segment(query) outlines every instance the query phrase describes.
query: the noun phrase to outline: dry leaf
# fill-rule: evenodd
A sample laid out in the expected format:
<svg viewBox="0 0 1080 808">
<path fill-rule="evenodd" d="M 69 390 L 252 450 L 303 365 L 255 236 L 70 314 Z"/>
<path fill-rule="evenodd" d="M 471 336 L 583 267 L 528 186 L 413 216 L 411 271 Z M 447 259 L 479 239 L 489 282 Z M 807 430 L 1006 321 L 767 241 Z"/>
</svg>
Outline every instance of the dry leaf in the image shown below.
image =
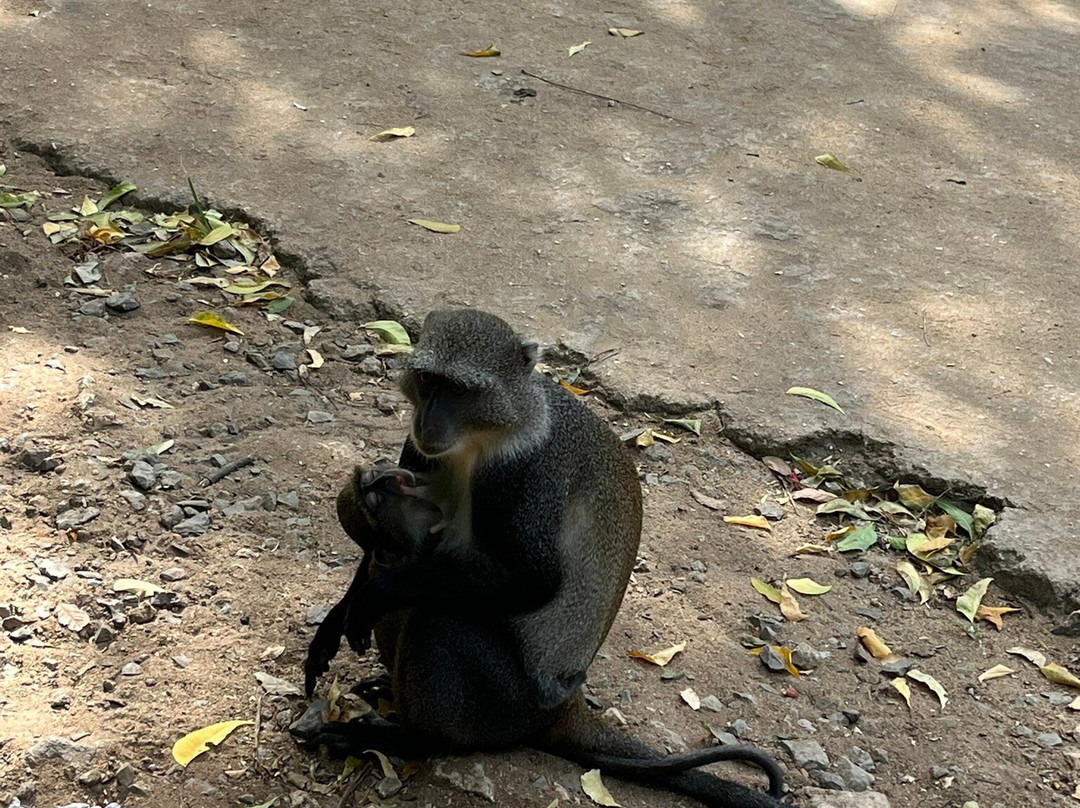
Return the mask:
<svg viewBox="0 0 1080 808">
<path fill-rule="evenodd" d="M 931 592 L 930 584 L 924 579 L 910 562 L 906 561 L 898 563 L 896 569 L 907 585 L 909 592 L 914 595 L 918 595 L 921 603 L 925 604 L 929 599 Z"/>
<path fill-rule="evenodd" d="M 608 34 L 624 38 L 628 38 L 640 35 L 644 32 L 640 30 L 616 27 L 608 28 Z"/>
<path fill-rule="evenodd" d="M 266 672 L 257 672 L 253 675 L 260 683 L 267 694 L 277 696 L 302 696 L 303 692 L 299 687 L 281 678 L 272 675 Z"/>
<path fill-rule="evenodd" d="M 601 780 L 600 769 L 593 769 L 582 774 L 580 780 L 582 789 L 585 793 L 595 803 L 602 806 L 611 806 L 618 808 L 619 804 L 614 799 Z"/>
<path fill-rule="evenodd" d="M 564 380 L 559 380 L 559 385 L 573 394 L 577 396 L 583 396 L 589 393 L 589 390 L 573 386 Z"/>
<path fill-rule="evenodd" d="M 800 594 L 811 596 L 821 595 L 830 591 L 832 586 L 821 585 L 809 578 L 800 578 L 798 579 L 790 579 L 786 581 L 787 586 L 792 590 Z"/>
<path fill-rule="evenodd" d="M 909 710 L 911 709 L 910 696 L 910 688 L 905 679 L 901 678 L 895 678 L 891 681 L 891 685 L 900 693 L 907 705 Z"/>
<path fill-rule="evenodd" d="M 827 554 L 831 551 L 829 547 L 812 543 L 808 543 L 799 546 L 794 550 L 794 554 Z"/>
<path fill-rule="evenodd" d="M 285 650 L 285 646 L 281 645 L 271 645 L 264 650 L 260 656 L 260 660 L 271 660 L 276 659 L 282 655 Z"/>
<path fill-rule="evenodd" d="M 400 779 L 386 755 L 380 751 L 373 749 L 366 749 L 363 754 L 372 754 L 378 759 L 382 773 L 384 779 L 388 779 L 397 782 L 400 789 Z M 391 791 L 395 790 L 391 786 Z"/>
<path fill-rule="evenodd" d="M 919 485 L 902 485 L 897 483 L 894 487 L 898 494 L 900 501 L 904 506 L 918 510 L 924 510 L 934 504 L 935 498 L 927 493 Z"/>
<path fill-rule="evenodd" d="M 941 536 L 937 538 L 931 538 L 930 540 L 919 545 L 918 550 L 920 556 L 927 556 L 940 551 L 948 547 L 954 543 L 955 539 Z"/>
<path fill-rule="evenodd" d="M 935 693 L 939 700 L 942 712 L 948 702 L 947 693 L 942 685 L 933 676 L 912 668 L 907 673 L 907 677 L 915 681 L 922 683 Z"/>
<path fill-rule="evenodd" d="M 832 154 L 826 153 L 815 157 L 815 162 L 822 166 L 833 170 L 842 171 L 849 171 L 850 169 L 835 157 Z"/>
<path fill-rule="evenodd" d="M 175 742 L 172 748 L 172 756 L 179 765 L 185 767 L 197 756 L 207 751 L 211 745 L 215 746 L 219 744 L 238 727 L 253 724 L 252 720 L 232 720 L 211 725 L 187 734 Z"/>
<path fill-rule="evenodd" d="M 691 709 L 695 711 L 699 710 L 701 704 L 700 699 L 696 693 L 692 688 L 687 688 L 679 693 L 681 698 L 689 705 Z"/>
<path fill-rule="evenodd" d="M 992 578 L 984 578 L 973 585 L 962 595 L 956 600 L 956 610 L 968 618 L 969 622 L 974 622 L 975 616 Z"/>
<path fill-rule="evenodd" d="M 1068 709 L 1075 711 L 1080 711 L 1080 696 L 1078 696 L 1068 705 Z"/>
<path fill-rule="evenodd" d="M 412 137 L 415 133 L 415 128 L 411 126 L 392 128 L 384 130 L 370 137 L 369 140 L 380 142 L 403 138 Z"/>
<path fill-rule="evenodd" d="M 21 326 L 9 326 L 9 330 L 17 334 L 28 334 L 33 333 L 28 329 Z"/>
<path fill-rule="evenodd" d="M 444 234 L 453 234 L 460 231 L 461 226 L 457 224 L 451 224 L 428 220 L 415 218 L 407 220 L 409 223 L 417 225 L 432 232 Z"/>
<path fill-rule="evenodd" d="M 653 654 L 646 654 L 640 651 L 632 650 L 629 653 L 629 657 L 643 660 L 662 667 L 667 665 L 675 655 L 685 650 L 686 643 L 680 643 Z"/>
<path fill-rule="evenodd" d="M 984 620 L 992 624 L 998 631 L 1002 630 L 1002 623 L 1001 616 L 1008 613 L 1022 611 L 1018 608 L 1010 607 L 990 607 L 980 604 L 975 613 L 975 620 Z"/>
<path fill-rule="evenodd" d="M 311 364 L 308 366 L 313 369 L 317 369 L 322 367 L 324 363 L 324 359 L 320 353 L 314 349 L 308 348 L 307 351 L 311 360 Z"/>
<path fill-rule="evenodd" d="M 1021 647 L 1014 647 L 1006 650 L 1008 654 L 1020 656 L 1024 658 L 1031 663 L 1041 668 L 1047 665 L 1047 660 L 1044 654 L 1038 651 Z"/>
<path fill-rule="evenodd" d="M 794 665 L 791 658 L 792 650 L 785 646 L 779 646 L 773 645 L 769 647 L 783 662 L 788 673 L 796 678 L 800 678 L 800 672 Z M 761 649 L 754 649 L 759 652 Z"/>
<path fill-rule="evenodd" d="M 844 414 L 844 411 L 831 396 L 814 389 L 805 387 L 791 387 L 785 393 L 789 395 L 800 396 L 818 401 Z"/>
<path fill-rule="evenodd" d="M 785 584 L 781 587 L 780 594 L 780 610 L 785 619 L 791 622 L 798 622 L 805 619 L 805 615 L 802 613 L 798 603 Z"/>
<path fill-rule="evenodd" d="M 994 679 L 1006 676 L 1016 672 L 1015 670 L 1003 665 L 999 664 L 979 675 L 978 680 L 981 683 Z"/>
<path fill-rule="evenodd" d="M 90 619 L 86 612 L 74 604 L 64 603 L 59 603 L 55 609 L 54 614 L 59 624 L 75 632 L 79 632 L 90 623 Z"/>
<path fill-rule="evenodd" d="M 772 602 L 778 604 L 781 602 L 781 595 L 780 590 L 757 578 L 751 577 L 750 581 L 754 589 Z"/>
<path fill-rule="evenodd" d="M 859 627 L 856 632 L 859 639 L 870 654 L 876 659 L 881 660 L 885 660 L 893 656 L 893 652 L 876 634 L 873 630 L 867 627 Z"/>
<path fill-rule="evenodd" d="M 148 597 L 154 594 L 166 591 L 164 588 L 152 583 L 136 579 L 125 578 L 121 578 L 114 581 L 113 587 L 113 591 L 120 592 L 129 592 L 134 593 L 142 597 Z"/>
<path fill-rule="evenodd" d="M 796 501 L 802 501 L 820 503 L 828 502 L 834 499 L 835 495 L 829 492 L 819 489 L 813 488 L 804 488 L 792 493 L 792 499 Z"/>
<path fill-rule="evenodd" d="M 501 55 L 501 51 L 493 44 L 485 49 L 468 52 L 461 52 L 461 55 L 474 58 L 489 58 Z"/>
<path fill-rule="evenodd" d="M 1080 688 L 1080 680 L 1065 668 L 1055 663 L 1051 663 L 1041 667 L 1040 669 L 1045 678 L 1055 683 L 1070 686 L 1076 688 Z"/>
<path fill-rule="evenodd" d="M 227 322 L 219 315 L 213 312 L 207 311 L 198 311 L 189 320 L 189 322 L 211 327 L 240 335 L 244 335 L 243 331 Z"/>
<path fill-rule="evenodd" d="M 568 49 L 568 55 L 571 57 L 576 54 L 582 51 L 587 47 L 592 44 L 591 41 L 585 41 L 580 44 L 573 46 Z"/>
<path fill-rule="evenodd" d="M 747 516 L 724 516 L 723 519 L 726 523 L 750 527 L 767 531 L 771 531 L 771 525 L 765 517 L 757 515 L 751 515 Z"/>
<path fill-rule="evenodd" d="M 725 507 L 725 503 L 718 499 L 709 496 L 695 489 L 691 488 L 690 493 L 694 500 L 706 507 L 712 510 L 721 510 Z"/>
</svg>

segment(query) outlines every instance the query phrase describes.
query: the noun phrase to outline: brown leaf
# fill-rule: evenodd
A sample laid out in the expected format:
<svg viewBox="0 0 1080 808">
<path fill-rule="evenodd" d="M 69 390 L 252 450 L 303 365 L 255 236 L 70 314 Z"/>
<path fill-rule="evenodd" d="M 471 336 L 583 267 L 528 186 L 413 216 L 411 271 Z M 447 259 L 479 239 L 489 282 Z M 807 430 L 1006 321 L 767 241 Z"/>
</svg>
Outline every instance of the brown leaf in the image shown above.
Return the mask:
<svg viewBox="0 0 1080 808">
<path fill-rule="evenodd" d="M 1002 630 L 1002 623 L 1001 616 L 1008 613 L 1021 611 L 1020 609 L 1011 607 L 992 607 L 981 605 L 977 608 L 975 615 L 975 620 L 984 620 L 992 624 L 998 631 Z"/>
<path fill-rule="evenodd" d="M 630 650 L 629 657 L 643 660 L 662 667 L 667 665 L 675 655 L 685 650 L 686 643 L 680 643 L 653 654 L 647 654 L 637 650 Z"/>
<path fill-rule="evenodd" d="M 1052 663 L 1041 667 L 1041 671 L 1046 678 L 1055 683 L 1070 686 L 1076 688 L 1080 688 L 1080 680 L 1070 672 L 1062 666 L 1055 663 Z"/>
<path fill-rule="evenodd" d="M 691 496 L 700 504 L 712 510 L 721 510 L 725 507 L 725 503 L 718 499 L 709 496 L 691 487 L 690 492 Z"/>
<path fill-rule="evenodd" d="M 823 490 L 814 488 L 804 488 L 792 493 L 792 499 L 796 501 L 802 501 L 818 503 L 823 503 L 835 499 L 835 495 Z"/>
<path fill-rule="evenodd" d="M 804 620 L 806 616 L 802 613 L 797 601 L 790 591 L 785 583 L 781 588 L 780 595 L 780 610 L 787 621 L 794 622 L 798 622 Z"/>
<path fill-rule="evenodd" d="M 90 618 L 88 614 L 76 605 L 68 603 L 61 603 L 56 606 L 54 613 L 58 623 L 63 627 L 67 628 L 74 632 L 78 632 L 90 624 Z"/>
<path fill-rule="evenodd" d="M 955 539 L 942 536 L 938 538 L 932 538 L 918 547 L 919 556 L 927 556 L 945 549 L 954 543 Z"/>
<path fill-rule="evenodd" d="M 766 456 L 762 458 L 762 463 L 769 469 L 782 477 L 789 478 L 794 476 L 793 471 L 788 463 L 781 458 L 773 456 Z"/>
<path fill-rule="evenodd" d="M 876 634 L 873 630 L 867 627 L 861 627 L 857 629 L 857 636 L 869 653 L 876 659 L 881 660 L 885 660 L 893 656 L 893 652 Z"/>
</svg>

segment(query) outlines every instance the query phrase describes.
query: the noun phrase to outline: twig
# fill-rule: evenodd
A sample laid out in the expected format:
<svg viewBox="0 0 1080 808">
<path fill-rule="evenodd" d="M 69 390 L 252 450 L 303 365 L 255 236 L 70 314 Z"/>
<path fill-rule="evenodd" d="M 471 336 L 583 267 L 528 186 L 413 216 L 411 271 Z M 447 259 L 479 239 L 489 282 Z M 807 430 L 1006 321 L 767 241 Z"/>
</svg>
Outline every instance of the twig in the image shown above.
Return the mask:
<svg viewBox="0 0 1080 808">
<path fill-rule="evenodd" d="M 260 747 L 261 717 L 261 709 L 263 702 L 264 691 L 260 691 L 258 697 L 255 719 L 254 730 L 254 742 L 255 752 L 254 757 L 256 766 L 260 765 L 260 758 L 259 751 Z"/>
<path fill-rule="evenodd" d="M 220 468 L 210 472 L 201 479 L 201 487 L 207 487 L 214 484 L 235 471 L 245 467 L 254 463 L 255 458 L 251 456 L 246 456 L 230 462 Z"/>
<path fill-rule="evenodd" d="M 352 779 L 349 784 L 343 792 L 336 808 L 345 808 L 347 802 L 373 767 L 373 764 L 369 761 L 355 771 Z"/>
<path fill-rule="evenodd" d="M 922 312 L 921 324 L 922 336 L 924 342 L 927 347 L 932 347 L 928 337 L 927 328 L 927 317 L 925 309 Z"/>
<path fill-rule="evenodd" d="M 521 72 L 525 75 L 536 79 L 555 87 L 601 100 L 617 103 L 627 107 L 639 110 L 671 121 L 691 125 L 696 125 L 693 121 L 683 119 L 640 105 L 609 96 L 593 92 L 557 82 L 522 68 Z"/>
</svg>

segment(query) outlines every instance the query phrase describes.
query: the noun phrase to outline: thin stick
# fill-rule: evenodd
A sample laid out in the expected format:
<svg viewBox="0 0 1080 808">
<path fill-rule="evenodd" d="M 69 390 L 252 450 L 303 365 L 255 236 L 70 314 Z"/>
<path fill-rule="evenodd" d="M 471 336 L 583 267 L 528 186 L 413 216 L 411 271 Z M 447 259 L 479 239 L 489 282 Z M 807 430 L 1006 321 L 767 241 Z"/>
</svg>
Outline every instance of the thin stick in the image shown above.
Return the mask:
<svg viewBox="0 0 1080 808">
<path fill-rule="evenodd" d="M 201 487 L 207 487 L 219 481 L 233 472 L 245 467 L 254 463 L 255 458 L 250 456 L 246 456 L 230 462 L 220 468 L 210 472 L 201 479 Z"/>
<path fill-rule="evenodd" d="M 683 119 L 640 105 L 609 96 L 593 92 L 557 82 L 522 68 L 523 74 L 541 81 L 552 86 L 601 100 L 617 103 L 627 107 L 635 109 L 672 121 L 690 125 L 697 125 L 692 121 Z"/>
<path fill-rule="evenodd" d="M 254 732 L 255 762 L 257 766 L 260 765 L 260 754 L 259 756 L 260 742 L 261 724 L 262 720 L 261 715 L 261 709 L 263 702 L 264 693 L 260 691 L 257 703 L 255 719 Z"/>
<path fill-rule="evenodd" d="M 347 802 L 373 767 L 370 762 L 367 762 L 355 771 L 352 779 L 342 794 L 336 808 L 345 808 Z"/>
</svg>

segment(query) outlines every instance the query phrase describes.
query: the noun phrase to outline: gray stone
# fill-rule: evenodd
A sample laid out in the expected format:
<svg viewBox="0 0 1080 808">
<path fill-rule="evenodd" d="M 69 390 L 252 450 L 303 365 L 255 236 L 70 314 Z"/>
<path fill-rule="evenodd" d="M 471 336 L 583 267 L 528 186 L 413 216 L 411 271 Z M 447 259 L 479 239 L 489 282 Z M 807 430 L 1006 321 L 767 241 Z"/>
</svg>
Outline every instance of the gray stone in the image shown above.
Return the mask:
<svg viewBox="0 0 1080 808">
<path fill-rule="evenodd" d="M 129 472 L 128 476 L 132 483 L 138 488 L 144 491 L 150 490 L 153 486 L 156 479 L 156 475 L 152 465 L 142 460 L 138 460 L 133 464 L 132 468 Z"/>
<path fill-rule="evenodd" d="M 115 293 L 106 298 L 104 302 L 109 309 L 116 312 L 129 312 L 139 308 L 140 304 L 135 297 L 132 291 L 129 290 Z"/>
<path fill-rule="evenodd" d="M 892 808 L 888 799 L 883 793 L 869 791 L 859 792 L 824 790 L 816 788 L 809 788 L 805 790 L 805 808 Z"/>
<path fill-rule="evenodd" d="M 763 646 L 759 655 L 759 661 L 771 671 L 778 672 L 786 670 L 786 663 L 780 656 L 771 646 Z"/>
<path fill-rule="evenodd" d="M 22 450 L 15 456 L 15 464 L 35 472 L 47 472 L 57 469 L 61 463 L 60 459 L 54 456 L 52 450 L 39 447 L 30 447 Z"/>
<path fill-rule="evenodd" d="M 147 499 L 145 495 L 132 489 L 120 490 L 120 496 L 126 500 L 134 511 L 140 512 L 146 509 Z"/>
<path fill-rule="evenodd" d="M 724 706 L 717 696 L 710 694 L 700 698 L 700 704 L 701 708 L 714 712 L 719 713 L 724 710 Z"/>
<path fill-rule="evenodd" d="M 771 501 L 765 501 L 755 507 L 755 512 L 770 521 L 778 521 L 784 518 L 785 513 L 782 507 L 776 503 Z"/>
<path fill-rule="evenodd" d="M 241 371 L 231 371 L 222 375 L 218 379 L 220 384 L 228 386 L 250 386 L 251 382 L 245 373 Z"/>
<path fill-rule="evenodd" d="M 810 778 L 821 787 L 825 789 L 840 791 L 844 790 L 846 784 L 843 778 L 839 775 L 833 772 L 822 770 L 813 770 L 809 772 Z"/>
<path fill-rule="evenodd" d="M 75 780 L 81 785 L 92 788 L 101 784 L 105 781 L 107 775 L 99 769 L 93 768 L 80 773 Z"/>
<path fill-rule="evenodd" d="M 159 575 L 162 580 L 166 582 L 174 582 L 182 580 L 187 577 L 187 572 L 184 568 L 178 567 L 171 567 L 161 571 Z"/>
<path fill-rule="evenodd" d="M 254 351 L 249 351 L 245 353 L 245 359 L 260 370 L 267 372 L 271 370 L 270 364 L 262 353 Z"/>
<path fill-rule="evenodd" d="M 92 759 L 98 751 L 96 747 L 77 744 L 67 739 L 60 737 L 50 737 L 38 743 L 27 751 L 25 757 L 25 763 L 27 767 L 34 768 L 47 760 L 59 760 L 71 767 L 81 769 L 88 767 Z"/>
<path fill-rule="evenodd" d="M 261 507 L 267 511 L 275 511 L 278 503 L 278 499 L 276 493 L 272 491 L 266 491 L 261 498 Z"/>
<path fill-rule="evenodd" d="M 291 733 L 301 738 L 309 738 L 315 735 L 325 725 L 322 716 L 328 705 L 327 700 L 318 699 L 311 702 L 303 714 L 288 727 Z"/>
<path fill-rule="evenodd" d="M 1051 630 L 1052 634 L 1060 636 L 1075 637 L 1080 636 L 1080 609 L 1072 612 L 1062 621 Z"/>
<path fill-rule="evenodd" d="M 861 561 L 856 561 L 851 563 L 849 570 L 852 577 L 859 579 L 865 579 L 870 575 L 871 568 L 869 563 Z"/>
<path fill-rule="evenodd" d="M 835 766 L 836 772 L 844 781 L 847 789 L 851 791 L 860 792 L 869 790 L 875 780 L 875 776 L 854 763 L 847 756 L 841 756 Z"/>
<path fill-rule="evenodd" d="M 209 500 L 200 498 L 193 498 L 180 501 L 175 504 L 184 509 L 192 508 L 195 511 L 209 511 L 211 508 L 211 503 Z"/>
<path fill-rule="evenodd" d="M 365 343 L 357 345 L 347 345 L 341 355 L 343 359 L 351 361 L 362 359 L 364 357 L 372 355 L 374 351 L 374 346 Z"/>
<path fill-rule="evenodd" d="M 815 741 L 807 739 L 787 739 L 780 742 L 790 755 L 795 766 L 810 771 L 814 770 L 827 769 L 830 764 L 829 758 L 820 744 Z"/>
<path fill-rule="evenodd" d="M 392 414 L 397 411 L 399 405 L 399 401 L 398 397 L 391 394 L 378 394 L 375 398 L 375 403 L 376 409 L 385 414 Z"/>
<path fill-rule="evenodd" d="M 105 317 L 107 309 L 105 301 L 99 298 L 95 298 L 87 301 L 79 306 L 77 310 L 79 314 L 86 316 L 100 317 Z"/>
<path fill-rule="evenodd" d="M 48 700 L 49 706 L 55 710 L 67 709 L 71 703 L 71 696 L 65 689 L 57 689 L 50 694 Z"/>
<path fill-rule="evenodd" d="M 159 483 L 162 489 L 168 490 L 179 489 L 183 487 L 183 479 L 181 473 L 177 471 L 169 469 L 164 469 L 158 476 Z"/>
<path fill-rule="evenodd" d="M 315 604 L 308 608 L 305 618 L 308 625 L 319 625 L 324 621 L 328 613 L 326 607 L 320 604 Z"/>
<path fill-rule="evenodd" d="M 135 771 L 131 764 L 125 764 L 117 769 L 114 776 L 117 784 L 123 788 L 129 788 L 134 783 L 135 777 Z"/>
<path fill-rule="evenodd" d="M 277 503 L 296 512 L 299 509 L 300 505 L 299 495 L 297 491 L 291 491 L 277 496 Z"/>
<path fill-rule="evenodd" d="M 804 642 L 800 642 L 792 649 L 791 656 L 792 665 L 801 670 L 812 670 L 817 668 L 825 658 L 825 654 L 816 650 L 808 643 Z"/>
<path fill-rule="evenodd" d="M 914 661 L 907 658 L 888 659 L 882 664 L 881 671 L 882 675 L 903 676 L 914 666 Z"/>
<path fill-rule="evenodd" d="M 61 562 L 57 562 L 50 559 L 41 558 L 36 560 L 35 565 L 41 573 L 52 580 L 57 581 L 64 579 L 70 574 L 69 568 Z"/>
<path fill-rule="evenodd" d="M 740 718 L 730 724 L 730 730 L 737 738 L 742 739 L 747 738 L 750 733 L 749 727 L 746 721 Z"/>
<path fill-rule="evenodd" d="M 437 761 L 434 773 L 435 777 L 450 783 L 461 791 L 479 796 L 491 802 L 495 803 L 494 784 L 486 774 L 484 764 L 477 760 L 459 759 Z"/>
<path fill-rule="evenodd" d="M 162 515 L 159 520 L 161 525 L 167 529 L 171 529 L 184 520 L 185 516 L 184 510 L 178 505 L 173 504 Z"/>
<path fill-rule="evenodd" d="M 187 537 L 203 535 L 210 528 L 211 520 L 209 513 L 202 512 L 183 520 L 174 526 L 172 530 L 179 535 Z"/>
<path fill-rule="evenodd" d="M 333 421 L 334 417 L 332 413 L 324 411 L 314 410 L 309 410 L 306 415 L 306 420 L 311 423 L 315 424 L 326 423 Z"/>
<path fill-rule="evenodd" d="M 877 764 L 870 753 L 857 746 L 853 746 L 849 751 L 847 757 L 856 765 L 868 772 L 875 772 Z"/>
<path fill-rule="evenodd" d="M 126 614 L 129 621 L 136 624 L 146 624 L 153 621 L 156 616 L 156 611 L 149 602 L 145 601 L 129 609 Z"/>
<path fill-rule="evenodd" d="M 181 669 L 188 667 L 190 663 L 190 659 L 184 655 L 176 655 L 172 657 L 172 661 Z"/>
<path fill-rule="evenodd" d="M 384 777 L 376 784 L 375 789 L 378 796 L 384 800 L 400 792 L 403 787 L 403 783 L 395 776 Z"/>
<path fill-rule="evenodd" d="M 1048 732 L 1044 733 L 1039 733 L 1035 739 L 1037 744 L 1044 748 L 1052 748 L 1062 745 L 1063 740 L 1059 734 L 1055 732 Z"/>
<path fill-rule="evenodd" d="M 270 363 L 271 367 L 276 370 L 288 371 L 297 369 L 297 363 L 294 355 L 289 351 L 282 350 L 274 353 L 271 358 Z"/>
<path fill-rule="evenodd" d="M 357 367 L 358 371 L 365 374 L 374 376 L 383 374 L 383 366 L 381 361 L 377 358 L 373 356 L 369 356 L 360 361 Z"/>
<path fill-rule="evenodd" d="M 131 677 L 142 675 L 142 666 L 135 662 L 131 662 L 124 665 L 121 670 L 121 675 Z"/>
<path fill-rule="evenodd" d="M 56 526 L 58 530 L 67 531 L 79 526 L 84 525 L 97 518 L 100 514 L 100 509 L 93 507 L 85 507 L 83 508 L 73 508 L 65 511 L 56 517 Z"/>
<path fill-rule="evenodd" d="M 996 585 L 1013 594 L 1026 598 L 1039 606 L 1071 610 L 1080 608 L 1080 554 L 1062 549 L 1076 547 L 1075 515 L 1066 511 L 1056 512 L 1048 508 L 1027 509 L 1005 508 L 985 534 L 974 561 L 981 575 L 994 577 Z"/>
<path fill-rule="evenodd" d="M 100 648 L 108 647 L 118 636 L 116 632 L 107 626 L 102 625 L 93 636 L 93 642 Z"/>
</svg>

